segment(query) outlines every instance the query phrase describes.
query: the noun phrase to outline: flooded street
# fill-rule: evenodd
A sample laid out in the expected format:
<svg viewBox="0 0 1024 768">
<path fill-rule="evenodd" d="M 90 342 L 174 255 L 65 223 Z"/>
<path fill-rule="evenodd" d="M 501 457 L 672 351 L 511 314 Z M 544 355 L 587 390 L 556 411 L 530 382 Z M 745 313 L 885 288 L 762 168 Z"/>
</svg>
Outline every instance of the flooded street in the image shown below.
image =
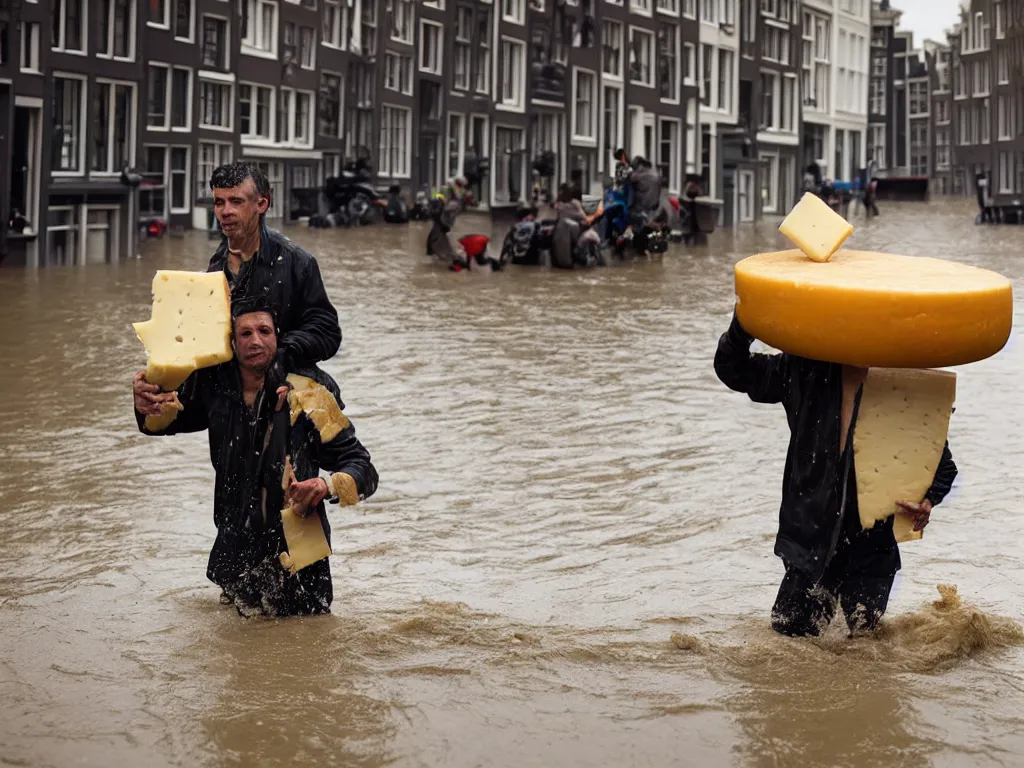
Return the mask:
<svg viewBox="0 0 1024 768">
<path fill-rule="evenodd" d="M 361 507 L 332 510 L 335 597 L 332 616 L 278 621 L 241 619 L 204 577 L 212 537 L 213 476 L 205 433 L 158 441 L 138 435 L 132 412 L 131 377 L 146 361 L 129 323 L 148 318 L 154 269 L 204 269 L 215 244 L 202 233 L 145 244 L 142 260 L 80 268 L 0 272 L 0 517 L 5 533 L 0 542 L 0 763 L 29 766 L 538 766 L 1007 766 L 1024 764 L 1024 607 L 1020 472 L 1024 453 L 1022 309 L 1010 344 L 995 358 L 958 369 L 958 400 L 948 439 L 961 475 L 920 542 L 906 544 L 882 637 L 848 642 L 837 624 L 821 641 L 789 640 L 772 634 L 768 616 L 783 568 L 772 552 L 788 433 L 782 407 L 758 406 L 720 385 L 712 369 L 713 351 L 732 314 L 732 265 L 753 252 L 788 247 L 773 220 L 714 236 L 708 248 L 673 247 L 660 262 L 571 273 L 512 267 L 505 274 L 452 274 L 422 257 L 425 228 L 286 231 L 317 256 L 344 332 L 343 350 L 323 367 L 339 381 L 348 411 L 380 474 L 380 491 Z M 971 200 L 885 205 L 878 220 L 857 219 L 850 247 L 946 257 L 998 270 L 1019 285 L 1024 273 L 1024 227 L 975 227 Z M 965 606 L 952 595 L 935 608 L 937 585 L 955 585 Z"/>
</svg>

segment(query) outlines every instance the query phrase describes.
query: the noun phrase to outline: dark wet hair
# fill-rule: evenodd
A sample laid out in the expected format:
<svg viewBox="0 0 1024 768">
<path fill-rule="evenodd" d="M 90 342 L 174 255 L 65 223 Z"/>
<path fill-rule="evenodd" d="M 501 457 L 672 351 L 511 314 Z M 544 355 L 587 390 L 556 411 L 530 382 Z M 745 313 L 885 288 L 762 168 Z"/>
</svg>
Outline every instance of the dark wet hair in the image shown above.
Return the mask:
<svg viewBox="0 0 1024 768">
<path fill-rule="evenodd" d="M 560 184 L 558 190 L 558 202 L 571 202 L 574 198 L 574 190 L 572 185 L 566 182 Z"/>
<path fill-rule="evenodd" d="M 274 307 L 264 296 L 256 295 L 237 298 L 232 300 L 231 305 L 232 329 L 232 337 L 234 336 L 236 323 L 239 318 L 244 315 L 261 312 L 266 313 L 270 315 L 276 332 L 279 336 L 277 313 Z"/>
<path fill-rule="evenodd" d="M 252 179 L 258 195 L 268 200 L 268 208 L 272 203 L 271 190 L 269 182 L 265 174 L 255 165 L 241 162 L 235 162 L 222 165 L 216 168 L 211 175 L 209 185 L 211 190 L 216 188 L 229 189 L 240 186 L 247 179 Z"/>
</svg>

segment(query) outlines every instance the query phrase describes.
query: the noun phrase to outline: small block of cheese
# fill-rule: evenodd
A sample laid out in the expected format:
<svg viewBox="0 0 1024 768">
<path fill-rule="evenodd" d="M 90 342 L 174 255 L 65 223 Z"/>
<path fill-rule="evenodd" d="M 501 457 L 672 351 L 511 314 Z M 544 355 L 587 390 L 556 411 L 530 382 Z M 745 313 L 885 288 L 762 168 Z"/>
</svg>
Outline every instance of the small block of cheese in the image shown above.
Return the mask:
<svg viewBox="0 0 1024 768">
<path fill-rule="evenodd" d="M 207 273 L 183 271 L 158 270 L 153 281 L 153 307 L 151 320 L 132 324 L 134 330 L 146 348 L 148 355 L 147 380 L 169 392 L 176 389 L 196 370 L 229 361 L 233 356 L 230 342 L 231 332 L 230 294 L 226 278 L 222 272 Z"/>
<path fill-rule="evenodd" d="M 956 374 L 947 371 L 873 368 L 868 371 L 858 412 L 853 441 L 858 503 L 861 523 L 865 529 L 895 514 L 894 529 L 897 541 L 920 539 L 921 533 L 912 531 L 913 521 L 895 505 L 897 501 L 920 502 L 931 486 L 943 452 L 956 391 Z"/>
<path fill-rule="evenodd" d="M 301 516 L 290 505 L 281 511 L 282 527 L 288 551 L 280 554 L 279 559 L 283 567 L 293 574 L 331 555 L 332 551 L 324 533 L 319 514 L 309 514 L 305 517 Z M 287 492 L 289 485 L 296 481 L 290 458 L 287 457 L 282 479 L 282 488 Z"/>
<path fill-rule="evenodd" d="M 779 231 L 787 237 L 809 258 L 817 262 L 827 262 L 853 231 L 853 226 L 833 210 L 815 194 L 807 191 L 779 227 Z"/>
</svg>

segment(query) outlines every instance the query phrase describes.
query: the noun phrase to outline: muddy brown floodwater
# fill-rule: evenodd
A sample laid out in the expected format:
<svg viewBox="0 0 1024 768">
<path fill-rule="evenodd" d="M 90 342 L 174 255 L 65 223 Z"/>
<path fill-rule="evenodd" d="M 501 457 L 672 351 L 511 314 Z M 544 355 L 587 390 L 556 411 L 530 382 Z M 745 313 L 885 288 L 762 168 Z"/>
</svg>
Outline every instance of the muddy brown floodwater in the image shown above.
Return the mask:
<svg viewBox="0 0 1024 768">
<path fill-rule="evenodd" d="M 154 269 L 202 269 L 213 245 L 201 234 L 148 244 L 140 261 L 80 268 L 0 272 L 0 635 L 0 763 L 29 766 L 712 766 L 987 766 L 1024 764 L 1024 682 L 1021 463 L 1024 452 L 1023 358 L 1018 334 L 996 358 L 959 369 L 958 404 L 949 439 L 961 476 L 921 541 L 907 545 L 882 636 L 849 642 L 837 631 L 814 643 L 773 636 L 767 618 L 783 568 L 772 552 L 787 434 L 782 409 L 755 405 L 717 383 L 711 359 L 732 307 L 731 267 L 742 256 L 784 246 L 775 221 L 716 235 L 707 249 L 674 249 L 659 262 L 573 273 L 513 268 L 503 275 L 450 274 L 425 260 L 421 227 L 288 233 L 317 254 L 345 333 L 342 352 L 324 367 L 340 381 L 349 412 L 380 473 L 380 491 L 359 509 L 333 510 L 335 613 L 315 619 L 245 621 L 221 605 L 204 572 L 212 538 L 212 479 L 205 434 L 155 442 L 136 433 L 129 382 L 145 357 L 129 323 L 148 317 Z M 974 226 L 971 202 L 884 205 L 881 219 L 856 222 L 856 247 L 954 258 L 998 270 L 1017 282 L 1024 274 L 1024 228 Z M 939 600 L 945 583 L 959 590 Z"/>
</svg>

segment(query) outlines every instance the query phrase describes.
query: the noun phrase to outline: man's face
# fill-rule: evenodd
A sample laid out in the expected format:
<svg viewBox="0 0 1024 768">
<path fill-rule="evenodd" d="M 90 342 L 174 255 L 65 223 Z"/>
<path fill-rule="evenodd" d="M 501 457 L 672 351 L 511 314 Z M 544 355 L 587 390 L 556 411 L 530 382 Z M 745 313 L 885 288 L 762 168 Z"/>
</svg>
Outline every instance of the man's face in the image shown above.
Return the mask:
<svg viewBox="0 0 1024 768">
<path fill-rule="evenodd" d="M 242 367 L 258 374 L 264 373 L 276 354 L 277 348 L 276 333 L 272 316 L 266 312 L 251 312 L 236 317 L 233 337 L 236 357 Z"/>
<path fill-rule="evenodd" d="M 268 210 L 269 200 L 259 195 L 252 179 L 247 177 L 239 186 L 232 188 L 213 188 L 213 193 L 215 214 L 224 233 L 230 238 L 249 235 L 258 229 L 260 216 Z"/>
</svg>

